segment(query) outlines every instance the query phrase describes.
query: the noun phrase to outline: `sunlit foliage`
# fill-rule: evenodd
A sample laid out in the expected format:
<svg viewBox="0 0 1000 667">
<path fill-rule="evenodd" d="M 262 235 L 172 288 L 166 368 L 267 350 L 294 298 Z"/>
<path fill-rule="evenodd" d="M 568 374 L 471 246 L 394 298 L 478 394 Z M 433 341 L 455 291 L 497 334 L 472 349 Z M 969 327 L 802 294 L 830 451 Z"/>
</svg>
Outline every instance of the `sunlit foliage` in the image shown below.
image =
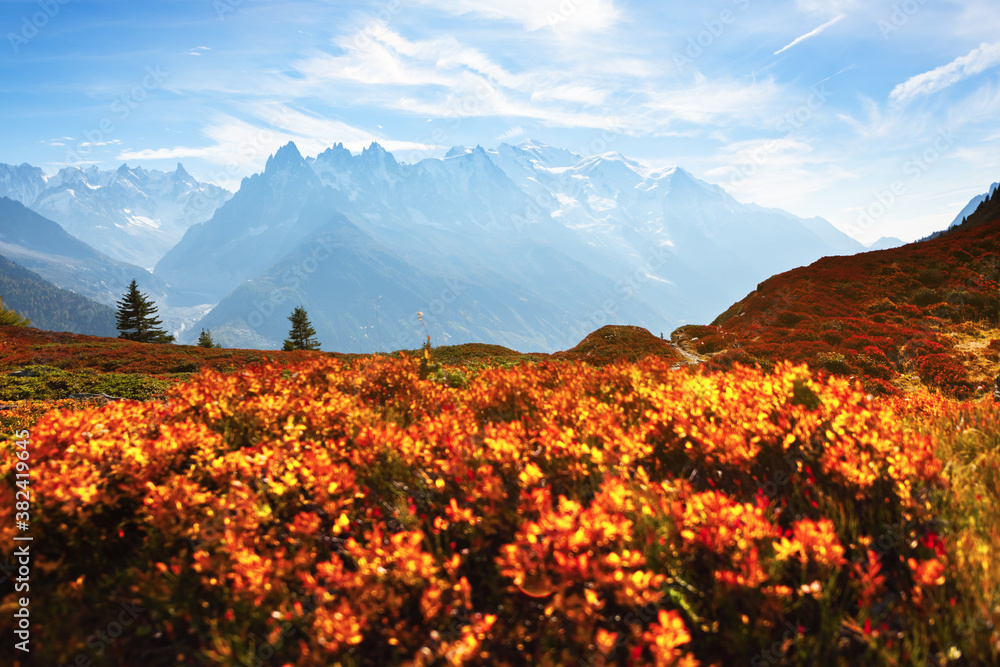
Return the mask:
<svg viewBox="0 0 1000 667">
<path fill-rule="evenodd" d="M 806 368 L 779 363 L 772 374 L 740 366 L 725 373 L 670 370 L 670 360 L 653 358 L 599 368 L 556 362 L 482 370 L 457 385 L 421 374 L 417 358 L 341 361 L 317 357 L 285 368 L 263 364 L 228 374 L 206 371 L 150 403 L 127 401 L 42 417 L 32 428 L 33 558 L 32 636 L 41 661 L 61 665 L 84 652 L 94 664 L 469 665 L 935 664 L 955 658 L 985 664 L 997 659 L 998 586 L 997 487 L 1000 416 L 995 408 L 958 406 L 937 397 L 874 399 L 847 378 L 814 378 Z M 136 624 L 99 656 L 87 647 L 88 636 L 106 626 L 122 600 L 144 608 Z M 0 541 L 12 543 L 13 493 L 0 496 Z M 8 456 L 0 473 L 12 485 L 15 457 Z M 968 427 L 983 432 L 982 442 L 960 435 Z M 11 616 L 0 614 L 0 631 L 9 636 Z M 985 505 L 970 515 L 971 492 Z M 942 460 L 940 446 L 956 455 Z"/>
</svg>

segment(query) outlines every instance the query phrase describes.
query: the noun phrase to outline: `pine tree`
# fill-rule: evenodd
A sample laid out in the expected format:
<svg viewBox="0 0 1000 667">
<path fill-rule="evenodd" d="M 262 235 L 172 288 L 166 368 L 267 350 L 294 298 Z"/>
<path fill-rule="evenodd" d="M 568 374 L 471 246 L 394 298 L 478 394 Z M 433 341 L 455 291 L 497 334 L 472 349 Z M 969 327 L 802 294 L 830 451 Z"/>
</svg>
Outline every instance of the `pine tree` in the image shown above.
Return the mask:
<svg viewBox="0 0 1000 667">
<path fill-rule="evenodd" d="M 198 341 L 197 346 L 205 348 L 222 348 L 221 344 L 215 343 L 212 338 L 210 330 L 202 329 Z"/>
<path fill-rule="evenodd" d="M 31 322 L 28 318 L 7 307 L 2 304 L 2 300 L 0 300 L 0 325 L 11 326 L 30 326 Z"/>
<path fill-rule="evenodd" d="M 315 338 L 316 332 L 309 321 L 306 310 L 301 307 L 296 307 L 288 318 L 292 325 L 289 334 L 289 338 L 284 341 L 283 350 L 287 351 L 296 350 L 320 350 L 320 344 Z"/>
<path fill-rule="evenodd" d="M 127 291 L 117 303 L 118 308 L 116 322 L 116 326 L 120 333 L 119 338 L 140 342 L 163 343 L 173 342 L 174 337 L 159 327 L 163 323 L 156 317 L 157 307 L 147 296 L 139 292 L 136 281 L 133 278 Z"/>
</svg>

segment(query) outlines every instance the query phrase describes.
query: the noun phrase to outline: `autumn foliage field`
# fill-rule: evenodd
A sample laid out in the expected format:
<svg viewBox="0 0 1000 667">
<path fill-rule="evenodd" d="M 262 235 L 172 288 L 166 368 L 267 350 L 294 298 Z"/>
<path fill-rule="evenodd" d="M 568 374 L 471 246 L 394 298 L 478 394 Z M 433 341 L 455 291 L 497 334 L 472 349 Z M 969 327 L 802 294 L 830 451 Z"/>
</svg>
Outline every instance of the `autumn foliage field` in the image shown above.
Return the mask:
<svg viewBox="0 0 1000 667">
<path fill-rule="evenodd" d="M 927 389 L 962 399 L 989 394 L 1000 365 L 1000 197 L 993 197 L 963 225 L 935 239 L 896 248 L 844 257 L 826 257 L 810 265 L 771 277 L 717 318 L 713 325 L 685 327 L 677 333 L 693 341 L 698 353 L 714 355 L 710 365 L 718 369 L 736 363 L 771 367 L 778 359 L 810 364 L 813 369 L 861 379 L 869 391 L 891 394 L 914 388 Z"/>
<path fill-rule="evenodd" d="M 529 354 L 478 344 L 369 356 L 158 346 L 0 326 L 0 479 L 0 543 L 14 545 L 17 474 L 30 466 L 32 663 L 50 665 L 424 666 L 443 665 L 691 666 L 696 665 L 1000 665 L 1000 405 L 988 397 L 1000 354 L 1000 199 L 956 231 L 924 243 L 859 256 L 830 258 L 769 279 L 710 325 L 680 327 L 667 342 L 638 327 L 603 327 L 566 353 Z M 8 559 L 0 576 L 0 636 L 13 637 L 19 598 Z M 131 400 L 71 399 L 75 392 L 98 392 Z"/>
<path fill-rule="evenodd" d="M 886 665 L 998 664 L 1000 651 L 1000 410 L 986 402 L 955 403 L 939 395 L 871 396 L 859 382 L 780 362 L 769 372 L 736 364 L 725 371 L 671 367 L 673 360 L 653 357 L 598 366 L 551 359 L 442 375 L 416 356 L 356 359 L 312 358 L 251 364 L 229 372 L 204 369 L 148 401 L 118 401 L 102 405 L 52 403 L 53 411 L 23 417 L 31 439 L 32 543 L 31 615 L 34 664 L 145 665 L 754 665 L 805 664 Z M 3 443 L 0 542 L 12 545 L 16 442 Z M 5 581 L 0 604 L 0 636 L 11 637 L 16 596 Z M 102 638 L 124 608 L 134 620 L 106 642 Z"/>
</svg>

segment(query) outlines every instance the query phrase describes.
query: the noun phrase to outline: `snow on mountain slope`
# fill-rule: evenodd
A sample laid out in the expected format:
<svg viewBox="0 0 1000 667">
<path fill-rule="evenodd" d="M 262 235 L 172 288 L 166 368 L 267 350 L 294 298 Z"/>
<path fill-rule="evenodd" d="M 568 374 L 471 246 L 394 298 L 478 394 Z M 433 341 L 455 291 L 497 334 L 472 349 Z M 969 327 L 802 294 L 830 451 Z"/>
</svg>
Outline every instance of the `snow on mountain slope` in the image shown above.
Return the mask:
<svg viewBox="0 0 1000 667">
<path fill-rule="evenodd" d="M 11 165 L 0 163 L 0 197 L 6 197 L 24 203 L 33 202 L 46 187 L 46 178 L 44 172 L 39 168 L 27 164 Z"/>
<path fill-rule="evenodd" d="M 37 167 L 0 165 L 0 196 L 8 196 L 61 225 L 70 233 L 115 259 L 151 270 L 157 260 L 179 241 L 188 227 L 209 218 L 231 195 L 219 187 L 197 181 L 179 164 L 174 172 L 164 172 L 123 165 L 116 170 L 102 171 L 93 166 L 87 168 L 67 167 L 49 178 Z"/>
<path fill-rule="evenodd" d="M 357 330 L 371 324 L 368 302 L 381 302 L 383 322 L 403 322 L 437 302 L 440 312 L 424 313 L 442 340 L 467 339 L 542 350 L 564 349 L 597 327 L 620 320 L 664 332 L 686 321 L 707 321 L 772 274 L 832 254 L 856 252 L 864 248 L 820 218 L 804 220 L 783 212 L 739 203 L 718 186 L 705 183 L 679 167 L 653 169 L 613 152 L 589 157 L 530 141 L 491 149 L 455 147 L 443 159 L 429 158 L 414 164 L 401 163 L 376 143 L 354 155 L 339 143 L 313 158 L 304 158 L 292 143 L 271 156 L 263 172 L 244 180 L 239 191 L 206 222 L 191 227 L 180 242 L 157 263 L 155 273 L 187 295 L 191 304 L 222 301 L 202 322 L 225 329 L 232 344 L 269 346 L 287 326 L 286 315 L 295 300 L 320 310 L 314 316 L 341 351 L 369 351 Z M 444 304 L 442 279 L 461 276 L 462 295 Z M 317 234 L 336 228 L 336 251 L 316 245 Z M 358 275 L 329 266 L 309 253 L 334 256 Z"/>
<path fill-rule="evenodd" d="M 521 188 L 530 193 L 541 211 L 582 236 L 591 246 L 613 249 L 615 255 L 641 263 L 653 247 L 669 247 L 670 261 L 660 262 L 649 278 L 683 286 L 682 291 L 712 298 L 696 300 L 707 307 L 681 308 L 681 319 L 693 322 L 712 318 L 711 310 L 742 297 L 754 285 L 771 274 L 811 262 L 823 255 L 859 252 L 864 247 L 821 218 L 802 219 L 782 211 L 741 204 L 721 188 L 698 179 L 680 167 L 653 169 L 615 153 L 584 157 L 529 140 L 516 146 L 504 144 L 487 153 Z"/>
<path fill-rule="evenodd" d="M 40 275 L 57 286 L 77 293 L 112 307 L 121 297 L 132 279 L 138 280 L 144 292 L 148 292 L 158 303 L 166 299 L 167 287 L 165 283 L 140 267 L 115 260 L 69 234 L 58 224 L 32 211 L 19 202 L 6 197 L 0 197 L 0 254 Z"/>
<path fill-rule="evenodd" d="M 852 252 L 860 250 L 861 246 L 821 218 L 805 220 L 782 211 L 741 204 L 721 188 L 698 179 L 680 167 L 653 169 L 615 153 L 585 157 L 530 141 L 514 146 L 504 144 L 487 154 L 511 179 L 548 209 L 550 214 L 569 227 L 591 230 L 598 235 L 626 228 L 641 234 L 660 234 L 668 231 L 668 220 L 679 221 L 684 228 L 694 226 L 711 238 L 724 241 L 734 227 L 746 227 L 751 219 L 765 233 L 781 219 L 795 223 L 794 227 L 804 227 L 816 237 L 805 236 L 810 242 Z"/>
</svg>

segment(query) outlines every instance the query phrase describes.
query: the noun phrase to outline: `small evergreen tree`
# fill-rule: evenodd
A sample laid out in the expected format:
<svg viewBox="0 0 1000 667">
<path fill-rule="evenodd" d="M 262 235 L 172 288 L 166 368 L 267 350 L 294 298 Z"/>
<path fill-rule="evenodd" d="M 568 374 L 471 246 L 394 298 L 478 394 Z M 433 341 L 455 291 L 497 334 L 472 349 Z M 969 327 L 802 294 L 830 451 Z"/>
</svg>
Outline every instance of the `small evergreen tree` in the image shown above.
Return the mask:
<svg viewBox="0 0 1000 667">
<path fill-rule="evenodd" d="M 210 330 L 202 329 L 198 341 L 197 346 L 205 348 L 222 348 L 221 344 L 215 343 L 212 338 Z"/>
<path fill-rule="evenodd" d="M 174 337 L 159 327 L 163 323 L 156 317 L 157 307 L 147 296 L 139 292 L 136 282 L 133 278 L 127 291 L 117 303 L 118 308 L 116 322 L 116 326 L 120 333 L 119 338 L 138 342 L 167 343 L 173 342 Z"/>
<path fill-rule="evenodd" d="M 31 322 L 28 318 L 8 308 L 2 304 L 2 299 L 0 299 L 0 325 L 9 326 L 30 326 Z"/>
<path fill-rule="evenodd" d="M 296 350 L 320 350 L 320 344 L 315 338 L 316 332 L 309 321 L 306 310 L 301 307 L 296 307 L 288 318 L 292 325 L 289 334 L 289 338 L 284 341 L 283 350 L 287 351 Z"/>
</svg>

